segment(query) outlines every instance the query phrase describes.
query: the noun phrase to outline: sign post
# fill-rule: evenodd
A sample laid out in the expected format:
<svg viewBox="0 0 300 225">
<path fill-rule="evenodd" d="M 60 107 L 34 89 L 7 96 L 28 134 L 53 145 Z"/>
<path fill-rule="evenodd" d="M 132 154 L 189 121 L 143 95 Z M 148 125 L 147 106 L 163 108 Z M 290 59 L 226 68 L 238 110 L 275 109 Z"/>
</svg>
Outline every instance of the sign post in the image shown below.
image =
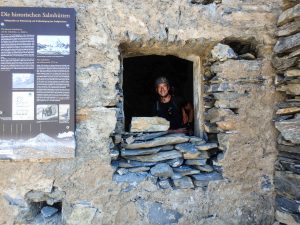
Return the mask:
<svg viewBox="0 0 300 225">
<path fill-rule="evenodd" d="M 71 158 L 75 153 L 75 35 L 75 10 L 68 8 L 36 8 L 0 7 L 0 133 L 0 159 L 22 160 L 27 159 Z"/>
</svg>

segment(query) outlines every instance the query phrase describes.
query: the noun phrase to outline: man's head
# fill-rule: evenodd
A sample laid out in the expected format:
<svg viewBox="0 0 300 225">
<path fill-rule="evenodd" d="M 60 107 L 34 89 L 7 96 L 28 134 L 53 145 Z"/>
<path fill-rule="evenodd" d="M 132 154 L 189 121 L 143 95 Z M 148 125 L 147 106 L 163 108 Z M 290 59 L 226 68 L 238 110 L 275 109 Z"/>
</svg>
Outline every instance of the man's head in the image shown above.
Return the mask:
<svg viewBox="0 0 300 225">
<path fill-rule="evenodd" d="M 170 87 L 169 84 L 169 82 L 166 77 L 160 77 L 156 79 L 155 84 L 157 94 L 161 97 L 165 97 L 168 96 Z"/>
</svg>

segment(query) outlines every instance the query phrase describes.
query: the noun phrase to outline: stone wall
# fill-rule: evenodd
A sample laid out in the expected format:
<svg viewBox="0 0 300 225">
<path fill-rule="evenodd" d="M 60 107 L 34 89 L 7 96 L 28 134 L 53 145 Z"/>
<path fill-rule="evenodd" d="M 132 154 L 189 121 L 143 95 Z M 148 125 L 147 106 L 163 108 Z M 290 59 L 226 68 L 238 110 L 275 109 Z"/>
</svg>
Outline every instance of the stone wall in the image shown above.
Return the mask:
<svg viewBox="0 0 300 225">
<path fill-rule="evenodd" d="M 278 28 L 276 33 L 278 40 L 274 48 L 274 54 L 273 65 L 277 71 L 277 76 L 275 82 L 277 91 L 285 93 L 285 99 L 277 105 L 276 109 L 275 124 L 280 133 L 277 139 L 277 146 L 279 153 L 276 163 L 275 179 L 276 197 L 276 211 L 275 216 L 277 221 L 286 224 L 300 224 L 300 205 L 299 201 L 300 185 L 300 101 L 300 71 L 299 66 L 300 50 L 300 6 L 299 1 L 290 1 L 290 4 L 284 5 L 284 11 L 280 15 L 277 22 Z"/>
<path fill-rule="evenodd" d="M 172 1 L 164 0 L 147 1 L 117 0 L 88 0 L 49 1 L 25 0 L 1 0 L 1 6 L 10 6 L 74 7 L 77 13 L 77 35 L 76 112 L 77 122 L 76 135 L 77 141 L 76 158 L 68 160 L 57 160 L 34 162 L 0 162 L 0 187 L 1 199 L 0 224 L 152 224 L 246 224 L 271 225 L 274 220 L 274 189 L 273 185 L 274 163 L 277 156 L 276 145 L 277 132 L 272 121 L 275 106 L 282 98 L 281 94 L 275 91 L 274 83 L 275 73 L 271 65 L 272 50 L 276 40 L 274 36 L 277 20 L 283 3 L 277 0 L 259 1 L 222 0 L 222 2 L 179 0 Z M 111 135 L 122 127 L 116 127 L 118 121 L 122 120 L 122 58 L 149 54 L 165 55 L 169 54 L 184 58 L 201 57 L 201 73 L 205 76 L 206 90 L 212 103 L 199 106 L 199 110 L 206 108 L 207 113 L 205 129 L 211 129 L 209 139 L 217 140 L 225 153 L 222 162 L 224 180 L 210 182 L 206 190 L 198 189 L 160 189 L 148 179 L 130 187 L 125 183 L 117 183 L 112 180 L 114 169 L 111 165 L 110 146 L 112 142 Z M 235 43 L 251 43 L 255 48 L 255 57 L 250 60 L 238 52 L 239 57 L 222 61 L 210 60 L 210 52 L 219 43 L 231 45 Z M 46 206 L 58 209 L 54 216 L 44 217 L 51 213 Z"/>
</svg>

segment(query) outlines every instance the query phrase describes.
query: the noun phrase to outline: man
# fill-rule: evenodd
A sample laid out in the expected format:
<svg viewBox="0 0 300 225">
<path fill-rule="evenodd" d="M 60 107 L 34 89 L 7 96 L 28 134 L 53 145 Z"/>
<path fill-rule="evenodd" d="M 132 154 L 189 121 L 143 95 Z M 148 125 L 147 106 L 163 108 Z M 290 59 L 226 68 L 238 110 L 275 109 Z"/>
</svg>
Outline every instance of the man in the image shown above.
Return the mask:
<svg viewBox="0 0 300 225">
<path fill-rule="evenodd" d="M 155 90 L 158 95 L 158 99 L 155 104 L 154 115 L 164 118 L 170 122 L 170 130 L 177 132 L 185 132 L 183 133 L 189 132 L 189 134 L 192 129 L 191 124 L 193 120 L 193 110 L 189 102 L 182 104 L 178 98 L 176 98 L 170 94 L 170 85 L 168 80 L 164 77 L 158 77 L 155 82 Z"/>
</svg>

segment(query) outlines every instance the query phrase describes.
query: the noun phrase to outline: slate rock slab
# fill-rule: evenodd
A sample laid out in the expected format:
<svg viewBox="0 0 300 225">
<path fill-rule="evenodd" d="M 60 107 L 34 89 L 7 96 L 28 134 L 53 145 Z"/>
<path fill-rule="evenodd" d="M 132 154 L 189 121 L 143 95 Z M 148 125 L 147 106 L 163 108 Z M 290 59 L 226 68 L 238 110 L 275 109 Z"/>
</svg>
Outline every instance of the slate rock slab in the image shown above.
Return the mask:
<svg viewBox="0 0 300 225">
<path fill-rule="evenodd" d="M 131 156 L 125 157 L 131 160 L 134 160 L 144 162 L 158 162 L 170 159 L 179 158 L 183 157 L 181 156 L 183 155 L 179 152 L 175 150 L 171 150 L 173 151 L 160 152 L 156 153 L 156 154 L 140 156 Z"/>
<path fill-rule="evenodd" d="M 166 163 L 160 163 L 158 164 L 153 167 L 152 167 L 150 171 L 152 175 L 157 177 L 166 178 L 171 177 L 173 174 L 173 169 Z"/>
<path fill-rule="evenodd" d="M 172 167 L 178 167 L 182 165 L 184 160 L 182 159 L 184 158 L 174 158 L 176 159 L 167 160 L 166 163 Z"/>
<path fill-rule="evenodd" d="M 172 169 L 177 173 L 178 173 L 183 176 L 197 174 L 201 173 L 200 172 L 199 170 L 192 168 L 194 167 L 186 166 L 179 166 L 181 167 L 176 167 Z"/>
<path fill-rule="evenodd" d="M 185 160 L 185 164 L 188 165 L 195 165 L 202 166 L 206 165 L 206 161 L 208 160 L 205 159 L 192 159 L 188 160 Z"/>
<path fill-rule="evenodd" d="M 115 174 L 113 176 L 113 181 L 115 181 L 119 183 L 121 182 L 132 183 L 139 183 L 147 179 L 148 175 L 148 173 L 146 172 L 140 172 L 138 173 L 128 173 L 123 175 Z"/>
<path fill-rule="evenodd" d="M 128 156 L 133 156 L 144 155 L 148 155 L 156 153 L 160 151 L 162 149 L 159 147 L 155 147 L 157 148 L 147 148 L 138 150 L 138 149 L 131 150 L 127 150 L 125 149 L 121 150 L 121 156 L 125 157 Z"/>
<path fill-rule="evenodd" d="M 58 209 L 54 207 L 46 206 L 42 208 L 41 211 L 42 214 L 44 218 L 48 218 L 52 216 L 59 211 L 58 210 Z"/>
<path fill-rule="evenodd" d="M 194 186 L 193 182 L 191 178 L 187 176 L 185 176 L 179 179 L 174 179 L 173 182 L 176 188 L 183 189 L 187 189 L 194 188 Z"/>
<path fill-rule="evenodd" d="M 159 187 L 163 189 L 167 189 L 172 188 L 172 186 L 169 179 L 164 179 L 166 180 L 160 180 L 158 183 Z"/>
<path fill-rule="evenodd" d="M 296 33 L 296 34 L 286 37 L 283 37 L 279 38 L 277 42 L 274 47 L 273 51 L 278 54 L 284 53 L 288 53 L 293 51 L 294 49 L 300 45 L 300 33 Z"/>
<path fill-rule="evenodd" d="M 206 151 L 211 149 L 216 148 L 218 147 L 217 143 L 205 143 L 207 144 L 200 145 L 196 145 L 196 148 L 201 151 Z"/>
<path fill-rule="evenodd" d="M 135 149 L 148 148 L 161 146 L 166 145 L 172 145 L 187 142 L 189 141 L 189 137 L 188 136 L 176 135 L 166 135 L 168 136 L 159 137 L 149 141 L 134 143 L 125 145 L 124 147 L 127 149 Z"/>
<path fill-rule="evenodd" d="M 219 43 L 212 49 L 211 53 L 214 60 L 224 61 L 228 59 L 235 59 L 239 57 L 237 55 L 230 46 Z"/>
<path fill-rule="evenodd" d="M 159 117 L 133 117 L 131 122 L 131 126 L 130 131 L 133 132 L 153 132 L 166 131 L 168 130 L 170 126 L 170 122 L 163 118 Z"/>
<path fill-rule="evenodd" d="M 118 161 L 112 161 L 112 166 L 117 167 L 127 168 L 138 167 L 145 167 L 152 166 L 156 164 L 155 162 L 143 162 L 132 160 L 122 160 Z"/>
<path fill-rule="evenodd" d="M 176 149 L 183 153 L 197 153 L 198 151 L 194 144 L 190 143 L 181 143 L 183 144 L 179 144 L 175 145 L 175 149 Z"/>
<path fill-rule="evenodd" d="M 290 141 L 295 144 L 300 144 L 300 119 L 289 119 L 291 120 L 286 120 L 278 122 L 275 122 L 275 126 L 281 133 L 281 134 L 284 138 L 286 140 Z"/>
<path fill-rule="evenodd" d="M 277 24 L 279 26 L 281 26 L 295 19 L 300 17 L 300 4 L 298 4 L 293 7 L 286 10 L 279 16 Z"/>
<path fill-rule="evenodd" d="M 213 172 L 209 173 L 202 173 L 194 175 L 192 175 L 192 178 L 198 181 L 208 181 L 219 180 L 223 179 L 222 175 L 220 173 L 216 172 Z"/>
<path fill-rule="evenodd" d="M 153 133 L 145 134 L 135 137 L 135 140 L 138 141 L 146 141 L 151 140 L 155 138 L 163 136 L 169 133 L 166 131 L 163 132 L 157 132 Z"/>
</svg>

